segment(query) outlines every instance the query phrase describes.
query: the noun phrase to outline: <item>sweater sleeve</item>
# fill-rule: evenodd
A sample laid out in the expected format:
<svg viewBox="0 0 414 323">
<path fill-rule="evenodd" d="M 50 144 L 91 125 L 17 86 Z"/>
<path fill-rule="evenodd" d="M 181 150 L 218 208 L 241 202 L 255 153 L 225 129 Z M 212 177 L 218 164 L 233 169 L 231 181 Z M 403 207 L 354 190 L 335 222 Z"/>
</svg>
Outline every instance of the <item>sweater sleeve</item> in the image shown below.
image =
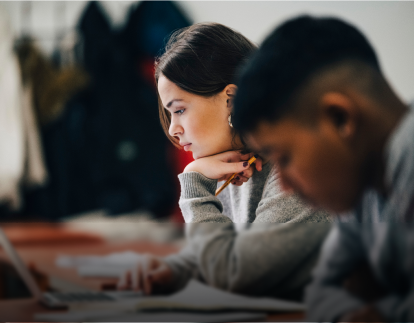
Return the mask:
<svg viewBox="0 0 414 323">
<path fill-rule="evenodd" d="M 359 232 L 359 227 L 358 223 L 346 222 L 348 223 L 336 223 L 324 243 L 319 262 L 313 273 L 313 281 L 308 287 L 306 293 L 306 303 L 308 307 L 307 320 L 312 321 L 324 322 L 327 321 L 337 321 L 342 315 L 360 308 L 365 305 L 363 301 L 347 292 L 342 286 L 345 278 L 349 276 L 350 272 L 360 264 L 364 259 L 364 249 Z"/>
<path fill-rule="evenodd" d="M 293 288 L 298 288 L 309 280 L 311 264 L 316 260 L 319 247 L 328 231 L 330 224 L 325 215 L 319 215 L 326 220 L 319 223 L 298 223 L 297 218 L 311 217 L 314 212 L 302 205 L 296 197 L 281 193 L 278 180 L 268 180 L 265 185 L 262 199 L 256 211 L 256 217 L 261 223 L 253 223 L 249 229 L 238 232 L 230 219 L 221 213 L 222 209 L 221 203 L 214 195 L 216 183 L 210 185 L 201 174 L 187 173 L 185 183 L 198 177 L 198 183 L 204 183 L 203 187 L 192 185 L 192 189 L 186 190 L 182 181 L 183 192 L 180 204 L 187 221 L 192 221 L 187 226 L 187 243 L 191 246 L 192 254 L 196 259 L 200 275 L 208 284 L 225 290 L 253 295 L 264 295 L 274 291 L 279 285 L 281 294 Z M 293 276 L 301 278 L 296 282 L 291 281 Z M 286 223 L 269 223 L 271 221 Z"/>
<path fill-rule="evenodd" d="M 186 222 L 196 222 L 200 223 L 207 222 L 219 222 L 232 224 L 232 222 L 228 217 L 222 214 L 223 208 L 221 201 L 215 197 L 215 191 L 217 187 L 217 180 L 212 180 L 197 172 L 180 173 L 179 178 L 181 186 L 181 195 L 179 204 Z M 197 251 L 187 236 L 187 245 L 179 253 L 165 257 L 164 259 L 173 272 L 174 282 L 170 289 L 174 290 L 178 290 L 184 287 L 191 278 L 197 278 L 199 275 L 198 261 L 196 253 Z"/>
<path fill-rule="evenodd" d="M 181 186 L 181 194 L 179 204 L 186 223 L 204 223 L 209 222 L 228 223 L 232 223 L 231 219 L 223 214 L 223 206 L 220 200 L 215 195 L 215 191 L 217 187 L 217 180 L 212 180 L 197 172 L 180 173 L 179 178 Z"/>
<path fill-rule="evenodd" d="M 187 244 L 179 253 L 170 255 L 165 257 L 164 260 L 169 267 L 172 271 L 173 275 L 173 281 L 168 289 L 172 291 L 177 291 L 185 287 L 185 286 L 191 278 L 197 278 L 198 272 L 197 260 L 195 255 L 194 250 L 190 244 Z"/>
</svg>

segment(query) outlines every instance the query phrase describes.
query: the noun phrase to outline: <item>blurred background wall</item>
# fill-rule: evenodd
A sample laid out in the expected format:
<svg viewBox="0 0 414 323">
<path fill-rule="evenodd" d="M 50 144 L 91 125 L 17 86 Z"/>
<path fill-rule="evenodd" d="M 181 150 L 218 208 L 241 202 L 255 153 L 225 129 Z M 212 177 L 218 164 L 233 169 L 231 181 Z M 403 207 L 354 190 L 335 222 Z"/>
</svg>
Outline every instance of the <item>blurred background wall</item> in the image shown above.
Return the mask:
<svg viewBox="0 0 414 323">
<path fill-rule="evenodd" d="M 358 26 L 368 37 L 378 52 L 384 71 L 399 94 L 406 100 L 414 100 L 414 88 L 412 78 L 414 74 L 414 38 L 412 33 L 414 29 L 414 1 L 409 1 L 178 1 L 177 3 L 193 22 L 213 21 L 225 24 L 239 31 L 256 43 L 260 43 L 269 32 L 278 24 L 289 17 L 300 14 L 331 15 L 341 17 Z M 6 1 L 2 3 L 9 11 L 15 32 L 20 33 L 28 25 L 35 35 L 49 36 L 50 40 L 41 42 L 47 52 L 53 48 L 53 37 L 56 30 L 65 30 L 74 27 L 86 4 L 86 1 L 32 1 L 32 12 L 28 21 L 22 21 L 25 2 Z M 122 25 L 125 19 L 125 15 L 130 6 L 136 3 L 135 1 L 104 1 L 103 4 L 114 24 Z"/>
</svg>

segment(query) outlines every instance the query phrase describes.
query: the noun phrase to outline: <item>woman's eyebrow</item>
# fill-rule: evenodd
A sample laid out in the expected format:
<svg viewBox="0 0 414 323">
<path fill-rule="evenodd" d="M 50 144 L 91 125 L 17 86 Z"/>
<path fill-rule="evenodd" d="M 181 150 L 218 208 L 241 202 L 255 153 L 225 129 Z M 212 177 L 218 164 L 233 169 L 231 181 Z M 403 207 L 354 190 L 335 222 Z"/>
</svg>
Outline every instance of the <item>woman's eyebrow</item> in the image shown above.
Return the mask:
<svg viewBox="0 0 414 323">
<path fill-rule="evenodd" d="M 183 101 L 182 99 L 173 99 L 175 100 L 171 100 L 166 106 L 166 108 L 172 107 L 171 106 L 174 102 Z"/>
</svg>

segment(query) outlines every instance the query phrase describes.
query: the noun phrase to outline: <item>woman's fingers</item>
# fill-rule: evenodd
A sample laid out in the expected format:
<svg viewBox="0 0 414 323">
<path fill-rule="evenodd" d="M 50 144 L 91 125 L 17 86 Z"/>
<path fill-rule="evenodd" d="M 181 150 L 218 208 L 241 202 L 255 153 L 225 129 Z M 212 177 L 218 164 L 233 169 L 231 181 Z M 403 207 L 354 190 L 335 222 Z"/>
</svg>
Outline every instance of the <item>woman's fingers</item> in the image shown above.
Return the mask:
<svg viewBox="0 0 414 323">
<path fill-rule="evenodd" d="M 236 186 L 242 186 L 243 182 L 239 181 L 233 181 L 232 184 Z"/>
<path fill-rule="evenodd" d="M 128 275 L 130 275 L 130 271 L 126 271 L 126 272 L 122 274 L 118 282 L 117 287 L 118 290 L 125 290 L 129 288 L 127 280 L 128 280 Z"/>
<path fill-rule="evenodd" d="M 232 181 L 232 184 L 235 185 L 239 186 L 246 182 L 253 176 L 254 170 L 253 166 L 250 166 L 249 168 L 237 174 Z"/>
<path fill-rule="evenodd" d="M 249 178 L 244 176 L 238 175 L 232 180 L 231 184 L 232 183 L 234 185 L 240 186 L 241 185 L 249 180 Z"/>
<path fill-rule="evenodd" d="M 244 184 L 243 183 L 247 182 L 249 178 L 244 177 L 239 175 L 237 175 L 232 181 L 231 183 L 236 186 L 240 186 Z"/>
<path fill-rule="evenodd" d="M 135 270 L 129 270 L 124 274 L 122 286 L 124 290 L 128 289 L 132 289 L 133 287 L 133 277 Z"/>
<path fill-rule="evenodd" d="M 255 162 L 256 169 L 257 171 L 261 171 L 263 166 L 263 161 L 261 157 L 257 157 L 256 161 Z"/>
<path fill-rule="evenodd" d="M 135 270 L 132 271 L 131 278 L 131 289 L 137 291 L 143 290 L 142 289 L 142 284 L 141 282 L 142 270 L 140 262 L 136 267 Z"/>
<path fill-rule="evenodd" d="M 200 158 L 190 163 L 185 167 L 184 172 L 198 172 L 211 179 L 226 180 L 235 173 L 250 178 L 253 174 L 253 169 L 255 168 L 260 171 L 262 168 L 262 161 L 258 158 L 256 166 L 249 165 L 248 160 L 254 155 L 253 153 L 245 154 L 241 154 L 240 151 L 228 151 L 220 154 Z"/>
<path fill-rule="evenodd" d="M 162 260 L 157 257 L 149 255 L 146 255 L 138 262 L 133 270 L 128 270 L 121 276 L 117 286 L 119 290 L 131 289 L 137 291 L 141 290 L 147 295 L 152 294 L 153 290 L 153 285 L 160 284 L 171 279 L 171 270 Z"/>
<path fill-rule="evenodd" d="M 144 291 L 146 295 L 150 295 L 152 291 L 152 282 L 150 278 L 150 273 L 154 264 L 154 262 L 153 264 L 154 259 L 150 259 L 147 255 L 145 261 L 143 268 L 143 283 Z"/>
<path fill-rule="evenodd" d="M 247 182 L 250 178 L 251 177 L 240 176 L 240 175 L 236 177 L 240 178 L 236 180 L 240 181 L 244 183 Z"/>
<path fill-rule="evenodd" d="M 254 170 L 254 166 L 250 166 L 249 168 L 243 171 L 238 174 L 239 176 L 249 178 L 253 176 Z"/>
<path fill-rule="evenodd" d="M 221 161 L 222 160 L 228 162 L 238 162 L 244 160 L 248 160 L 250 154 L 241 154 L 241 152 L 236 150 L 232 151 L 228 151 L 220 154 Z"/>
<path fill-rule="evenodd" d="M 171 272 L 168 266 L 164 265 L 161 265 L 156 269 L 151 272 L 149 277 L 150 281 L 154 284 L 168 284 L 171 278 Z"/>
</svg>

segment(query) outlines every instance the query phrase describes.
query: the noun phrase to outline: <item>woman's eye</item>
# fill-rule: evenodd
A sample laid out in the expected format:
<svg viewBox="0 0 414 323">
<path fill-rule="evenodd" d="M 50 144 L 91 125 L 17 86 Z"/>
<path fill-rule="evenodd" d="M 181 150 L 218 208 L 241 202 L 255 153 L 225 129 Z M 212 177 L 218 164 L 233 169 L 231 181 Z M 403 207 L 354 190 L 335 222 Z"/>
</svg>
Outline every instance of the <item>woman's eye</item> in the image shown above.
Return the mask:
<svg viewBox="0 0 414 323">
<path fill-rule="evenodd" d="M 182 110 L 178 110 L 175 112 L 174 113 L 179 115 L 183 114 L 183 113 L 185 109 L 180 109 Z"/>
</svg>

